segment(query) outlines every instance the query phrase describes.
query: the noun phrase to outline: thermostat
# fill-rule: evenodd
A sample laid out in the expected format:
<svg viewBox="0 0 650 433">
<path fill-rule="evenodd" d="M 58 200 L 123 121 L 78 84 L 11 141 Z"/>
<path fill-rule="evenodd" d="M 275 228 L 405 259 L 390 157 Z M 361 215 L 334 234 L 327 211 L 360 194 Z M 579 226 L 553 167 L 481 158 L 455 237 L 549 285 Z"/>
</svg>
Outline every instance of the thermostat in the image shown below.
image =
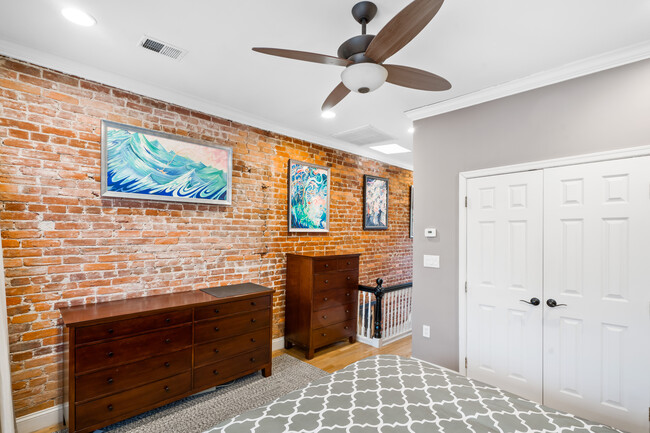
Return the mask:
<svg viewBox="0 0 650 433">
<path fill-rule="evenodd" d="M 436 228 L 426 228 L 425 231 L 425 237 L 429 238 L 433 238 L 437 236 L 437 232 Z"/>
</svg>

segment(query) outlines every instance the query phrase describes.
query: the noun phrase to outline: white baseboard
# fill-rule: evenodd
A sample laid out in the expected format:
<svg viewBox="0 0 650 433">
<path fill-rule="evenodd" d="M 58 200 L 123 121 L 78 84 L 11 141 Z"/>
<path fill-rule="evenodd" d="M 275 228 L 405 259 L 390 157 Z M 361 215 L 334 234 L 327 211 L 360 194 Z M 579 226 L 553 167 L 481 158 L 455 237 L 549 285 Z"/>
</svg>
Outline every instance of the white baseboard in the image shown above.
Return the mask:
<svg viewBox="0 0 650 433">
<path fill-rule="evenodd" d="M 16 433 L 30 433 L 60 424 L 63 422 L 63 405 L 58 405 L 37 412 L 20 417 L 16 419 Z"/>
<path fill-rule="evenodd" d="M 63 423 L 63 409 L 62 405 L 57 405 L 57 406 L 33 413 L 16 419 L 17 433 L 31 433 L 35 431 L 43 429 Z M 272 351 L 279 350 L 284 348 L 284 337 L 280 337 L 272 340 Z"/>
<path fill-rule="evenodd" d="M 279 350 L 284 348 L 284 337 L 278 337 L 280 338 L 273 339 L 272 342 L 272 351 L 274 351 Z"/>
</svg>

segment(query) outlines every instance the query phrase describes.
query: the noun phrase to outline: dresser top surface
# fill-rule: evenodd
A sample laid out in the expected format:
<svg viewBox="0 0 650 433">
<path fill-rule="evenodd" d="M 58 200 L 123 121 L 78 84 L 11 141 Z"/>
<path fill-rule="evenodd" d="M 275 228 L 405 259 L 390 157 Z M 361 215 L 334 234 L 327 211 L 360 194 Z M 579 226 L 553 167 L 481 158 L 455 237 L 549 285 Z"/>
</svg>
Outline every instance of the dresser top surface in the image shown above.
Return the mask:
<svg viewBox="0 0 650 433">
<path fill-rule="evenodd" d="M 315 259 L 334 259 L 338 258 L 359 257 L 362 253 L 345 253 L 329 254 L 313 252 L 308 252 L 306 253 L 287 253 L 287 256 L 304 257 Z"/>
<path fill-rule="evenodd" d="M 186 307 L 188 308 L 205 304 L 220 303 L 264 295 L 273 294 L 272 290 L 266 287 L 251 283 L 244 283 L 216 288 L 214 296 L 198 290 L 168 294 L 149 296 L 62 308 L 60 310 L 64 325 L 69 326 L 84 325 L 106 321 L 115 318 L 127 318 Z"/>
</svg>

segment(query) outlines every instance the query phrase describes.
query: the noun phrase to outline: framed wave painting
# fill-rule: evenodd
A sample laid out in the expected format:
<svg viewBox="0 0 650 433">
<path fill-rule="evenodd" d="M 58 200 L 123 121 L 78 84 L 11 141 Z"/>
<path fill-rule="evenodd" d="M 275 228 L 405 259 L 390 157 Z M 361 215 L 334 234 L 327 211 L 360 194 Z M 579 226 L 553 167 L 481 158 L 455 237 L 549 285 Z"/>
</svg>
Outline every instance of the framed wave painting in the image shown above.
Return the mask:
<svg viewBox="0 0 650 433">
<path fill-rule="evenodd" d="M 231 205 L 232 171 L 232 149 L 188 138 L 102 120 L 101 175 L 101 197 L 113 197 L 224 205 Z"/>
<path fill-rule="evenodd" d="M 369 175 L 364 175 L 364 195 L 363 230 L 386 230 L 388 227 L 388 200 L 389 192 L 388 179 Z"/>
<path fill-rule="evenodd" d="M 329 232 L 330 176 L 330 168 L 293 160 L 289 160 L 288 182 L 289 182 L 288 200 L 289 213 L 288 218 L 289 232 Z"/>
</svg>

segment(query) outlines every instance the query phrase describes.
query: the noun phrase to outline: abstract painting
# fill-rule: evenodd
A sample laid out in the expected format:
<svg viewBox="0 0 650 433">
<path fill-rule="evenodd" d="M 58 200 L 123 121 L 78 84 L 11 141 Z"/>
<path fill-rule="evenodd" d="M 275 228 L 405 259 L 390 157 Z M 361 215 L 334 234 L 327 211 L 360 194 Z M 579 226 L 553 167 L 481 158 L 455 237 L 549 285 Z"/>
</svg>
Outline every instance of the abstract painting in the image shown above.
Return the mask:
<svg viewBox="0 0 650 433">
<path fill-rule="evenodd" d="M 288 193 L 289 199 L 289 214 L 288 218 L 289 232 L 328 232 L 329 226 L 330 168 L 293 160 L 289 160 L 289 168 L 288 175 L 289 189 Z"/>
<path fill-rule="evenodd" d="M 364 201 L 363 224 L 364 230 L 386 230 L 388 227 L 388 196 L 389 192 L 388 179 L 369 175 L 364 175 Z"/>
<path fill-rule="evenodd" d="M 101 196 L 106 197 L 115 197 L 209 204 L 231 204 L 232 164 L 232 149 L 188 138 L 102 120 L 102 155 Z"/>
</svg>

